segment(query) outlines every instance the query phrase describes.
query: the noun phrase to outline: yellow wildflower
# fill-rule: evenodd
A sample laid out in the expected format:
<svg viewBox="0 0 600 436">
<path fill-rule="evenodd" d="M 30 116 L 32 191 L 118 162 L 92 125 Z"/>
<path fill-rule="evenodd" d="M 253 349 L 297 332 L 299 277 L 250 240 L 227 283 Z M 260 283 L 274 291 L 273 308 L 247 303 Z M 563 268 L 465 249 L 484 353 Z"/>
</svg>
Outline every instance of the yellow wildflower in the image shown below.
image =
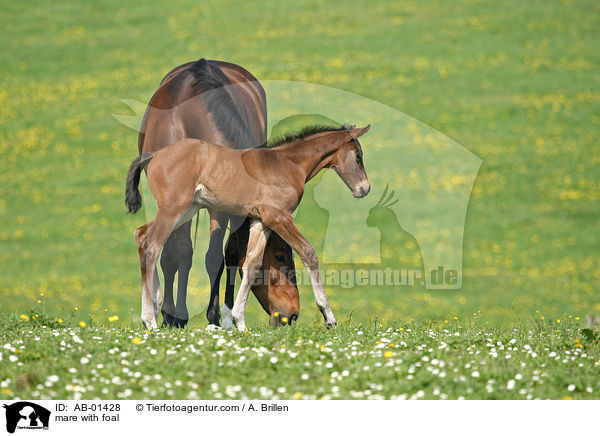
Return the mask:
<svg viewBox="0 0 600 436">
<path fill-rule="evenodd" d="M 85 328 L 87 326 L 86 322 L 82 321 L 80 321 L 79 324 L 80 327 Z"/>
</svg>

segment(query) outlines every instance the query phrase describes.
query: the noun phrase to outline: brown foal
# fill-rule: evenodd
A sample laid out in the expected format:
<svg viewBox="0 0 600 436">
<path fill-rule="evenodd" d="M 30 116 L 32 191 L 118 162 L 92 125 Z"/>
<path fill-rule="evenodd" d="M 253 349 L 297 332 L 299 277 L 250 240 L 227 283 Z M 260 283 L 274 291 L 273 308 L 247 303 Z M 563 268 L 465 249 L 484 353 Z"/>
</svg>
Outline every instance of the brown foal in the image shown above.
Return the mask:
<svg viewBox="0 0 600 436">
<path fill-rule="evenodd" d="M 127 205 L 133 213 L 141 207 L 141 198 L 138 188 L 140 171 L 147 166 L 148 183 L 158 205 L 156 218 L 135 231 L 138 244 L 142 275 L 142 320 L 148 328 L 157 328 L 153 297 L 156 262 L 164 243 L 172 232 L 185 223 L 201 208 L 209 208 L 237 216 L 247 216 L 251 218 L 246 257 L 242 268 L 243 278 L 232 312 L 234 322 L 240 331 L 245 330 L 245 307 L 251 285 L 262 262 L 264 249 L 271 231 L 275 232 L 298 253 L 308 271 L 316 302 L 328 326 L 334 326 L 336 322 L 318 270 L 318 260 L 314 249 L 297 228 L 291 214 L 297 208 L 304 191 L 304 185 L 323 168 L 333 168 L 358 199 L 368 194 L 370 186 L 362 160 L 363 154 L 358 138 L 367 132 L 371 127 L 357 128 L 344 126 L 340 128 L 322 128 L 307 136 L 294 137 L 277 147 L 237 150 L 195 139 L 185 139 L 155 152 L 143 154 L 132 163 L 127 180 Z"/>
</svg>

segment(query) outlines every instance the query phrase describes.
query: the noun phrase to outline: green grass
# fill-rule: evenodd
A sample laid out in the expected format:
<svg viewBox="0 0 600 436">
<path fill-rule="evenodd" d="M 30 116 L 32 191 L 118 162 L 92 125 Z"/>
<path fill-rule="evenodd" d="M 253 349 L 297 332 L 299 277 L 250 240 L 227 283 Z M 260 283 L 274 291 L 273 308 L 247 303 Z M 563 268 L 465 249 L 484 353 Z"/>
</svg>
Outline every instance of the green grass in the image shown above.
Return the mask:
<svg viewBox="0 0 600 436">
<path fill-rule="evenodd" d="M 598 397 L 600 382 L 597 376 L 600 364 L 600 335 L 589 330 L 580 330 L 580 323 L 564 318 L 558 330 L 555 321 L 524 323 L 512 329 L 492 329 L 476 317 L 469 320 L 457 320 L 443 326 L 435 326 L 425 323 L 412 323 L 384 327 L 376 322 L 369 325 L 345 324 L 334 330 L 327 330 L 319 326 L 304 326 L 275 329 L 262 327 L 246 333 L 196 330 L 167 330 L 148 332 L 138 329 L 124 330 L 96 324 L 85 327 L 45 327 L 41 321 L 23 321 L 15 317 L 0 324 L 5 343 L 0 368 L 1 398 L 82 399 L 110 398 L 149 399 L 333 399 L 337 398 L 380 399 L 400 398 L 449 399 L 589 399 Z"/>
<path fill-rule="evenodd" d="M 323 331 L 310 288 L 301 287 L 302 314 L 297 329 L 266 331 L 267 319 L 254 299 L 249 302 L 247 322 L 260 336 L 230 336 L 238 344 L 262 344 L 269 350 L 283 343 L 292 350 L 297 335 L 340 351 L 357 339 L 367 354 L 381 332 L 366 328 L 363 340 L 356 335 L 355 325 L 411 326 L 399 334 L 409 347 L 396 350 L 404 361 L 368 374 L 384 396 L 423 390 L 429 397 L 436 382 L 449 397 L 519 397 L 520 382 L 506 396 L 502 387 L 520 371 L 516 360 L 490 359 L 483 342 L 486 332 L 506 343 L 516 325 L 519 348 L 530 340 L 540 358 L 527 360 L 522 374 L 533 397 L 597 397 L 598 387 L 589 379 L 593 366 L 547 359 L 551 351 L 563 358 L 578 337 L 589 355 L 598 360 L 597 342 L 585 344 L 576 324 L 568 331 L 554 321 L 600 313 L 600 235 L 598 231 L 600 190 L 600 53 L 597 49 L 600 9 L 595 1 L 415 2 L 331 5 L 309 0 L 290 3 L 178 2 L 177 7 L 128 1 L 109 1 L 96 4 L 63 0 L 51 3 L 34 0 L 26 6 L 4 1 L 0 6 L 0 283 L 2 341 L 18 348 L 16 334 L 24 341 L 23 367 L 7 363 L 8 350 L 0 367 L 14 396 L 32 396 L 52 373 L 61 377 L 54 387 L 58 396 L 67 395 L 66 385 L 81 377 L 67 373 L 68 367 L 92 368 L 77 364 L 85 352 L 105 361 L 112 378 L 122 358 L 100 352 L 118 338 L 132 366 L 150 344 L 159 351 L 150 375 L 164 370 L 165 350 L 176 345 L 169 336 L 216 343 L 211 335 L 194 329 L 204 327 L 208 290 L 202 259 L 208 230 L 201 225 L 189 293 L 190 331 L 152 333 L 86 329 L 77 333 L 86 342 L 66 351 L 66 358 L 54 361 L 54 342 L 71 331 L 60 328 L 57 338 L 50 331 L 20 323 L 20 333 L 13 319 L 32 310 L 50 319 L 92 320 L 94 326 L 115 315 L 121 319 L 110 326 L 137 328 L 140 302 L 139 264 L 132 231 L 144 222 L 144 215 L 127 216 L 123 203 L 123 186 L 128 165 L 137 153 L 137 133 L 117 123 L 110 113 L 130 114 L 120 99 L 148 101 L 164 74 L 176 65 L 201 57 L 225 60 L 243 65 L 261 80 L 288 80 L 314 82 L 360 94 L 402 111 L 447 135 L 482 159 L 467 212 L 463 249 L 463 285 L 460 290 L 434 291 L 419 287 L 327 288 L 336 316 L 345 326 L 337 332 Z M 433 351 L 468 378 L 469 344 L 486 355 L 489 365 L 479 367 L 480 378 L 456 383 L 452 374 L 440 381 L 421 367 L 412 382 L 405 378 L 409 364 L 420 359 L 419 343 L 434 344 L 426 325 L 446 326 L 455 333 L 454 318 L 470 319 L 477 312 L 479 321 L 445 351 Z M 284 398 L 298 391 L 319 397 L 332 391 L 317 391 L 331 372 L 347 369 L 353 374 L 339 382 L 340 394 L 366 388 L 353 383 L 360 364 L 327 369 L 311 365 L 315 379 L 300 381 L 300 370 L 279 354 L 281 363 L 260 372 L 241 366 L 246 382 L 233 370 L 218 380 L 220 386 L 241 384 L 249 397 L 257 396 L 249 386 L 277 387 L 279 371 L 290 379 Z M 232 357 L 233 349 L 215 360 L 209 352 L 171 363 L 174 396 L 185 397 L 192 377 L 199 397 L 211 396 L 205 372 Z M 544 384 L 530 382 L 534 369 L 542 372 L 542 361 L 552 373 Z M 381 162 L 369 162 L 368 136 L 364 137 L 366 170 L 375 175 Z M 83 396 L 112 397 L 117 387 L 109 385 L 107 394 L 93 390 Z M 317 355 L 304 350 L 293 362 L 312 362 Z M 375 350 L 360 367 L 385 361 Z M 488 378 L 495 378 L 498 388 L 490 394 L 484 389 Z M 128 337 L 137 335 L 147 341 L 134 347 Z M 132 396 L 152 396 L 132 385 Z M 148 385 L 159 396 L 167 396 L 156 383 Z M 578 387 L 572 394 L 564 391 L 571 382 Z M 93 336 L 107 338 L 97 345 Z M 174 385 L 179 376 L 184 387 Z M 593 394 L 580 390 L 592 386 Z"/>
</svg>

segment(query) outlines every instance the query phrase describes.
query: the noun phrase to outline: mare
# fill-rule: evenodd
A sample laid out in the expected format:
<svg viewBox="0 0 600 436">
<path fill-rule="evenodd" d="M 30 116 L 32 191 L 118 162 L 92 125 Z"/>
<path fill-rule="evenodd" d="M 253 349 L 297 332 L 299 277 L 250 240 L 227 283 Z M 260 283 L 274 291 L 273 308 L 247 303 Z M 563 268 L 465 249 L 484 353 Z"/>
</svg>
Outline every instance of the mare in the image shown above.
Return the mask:
<svg viewBox="0 0 600 436">
<path fill-rule="evenodd" d="M 219 61 L 201 59 L 178 66 L 166 75 L 150 101 L 143 119 L 138 139 L 138 153 L 154 152 L 185 138 L 197 138 L 235 149 L 256 147 L 265 144 L 267 118 L 265 93 L 263 87 L 253 75 L 238 65 Z M 210 218 L 210 240 L 205 262 L 211 285 L 210 300 L 206 314 L 209 324 L 232 328 L 231 314 L 236 272 L 245 258 L 249 221 L 208 207 Z M 300 306 L 292 250 L 278 235 L 274 234 L 268 240 L 263 261 L 264 281 L 253 283 L 252 290 L 263 308 L 270 316 L 272 325 L 291 323 L 298 318 Z M 186 302 L 188 278 L 192 262 L 193 248 L 190 235 L 191 220 L 184 223 L 170 235 L 164 246 L 160 261 L 164 276 L 164 301 L 161 306 L 161 293 L 158 275 L 154 280 L 156 303 L 155 311 L 162 310 L 163 324 L 182 328 L 187 324 L 189 316 Z M 228 222 L 231 234 L 225 251 L 228 261 L 225 300 L 222 321 L 219 306 L 219 286 L 224 267 L 223 241 Z M 178 280 L 176 305 L 173 296 L 173 288 L 176 272 Z"/>
</svg>

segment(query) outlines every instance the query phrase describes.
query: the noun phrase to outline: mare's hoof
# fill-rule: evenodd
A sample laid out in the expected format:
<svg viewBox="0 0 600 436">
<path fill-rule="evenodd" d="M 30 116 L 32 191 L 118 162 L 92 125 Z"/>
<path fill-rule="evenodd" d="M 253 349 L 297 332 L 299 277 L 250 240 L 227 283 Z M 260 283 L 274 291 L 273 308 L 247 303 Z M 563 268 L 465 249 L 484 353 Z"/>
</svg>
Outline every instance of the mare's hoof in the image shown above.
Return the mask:
<svg viewBox="0 0 600 436">
<path fill-rule="evenodd" d="M 325 325 L 327 329 L 333 329 L 337 327 L 337 321 L 332 321 L 334 322 L 326 322 Z"/>
<path fill-rule="evenodd" d="M 208 324 L 206 328 L 207 331 L 219 331 L 223 329 L 219 326 L 215 324 Z"/>
<path fill-rule="evenodd" d="M 162 311 L 163 317 L 163 326 L 168 326 L 178 328 L 184 328 L 188 322 L 188 319 L 183 319 L 175 317 L 167 313 L 163 312 Z"/>
<path fill-rule="evenodd" d="M 220 325 L 220 321 L 221 317 L 220 311 L 218 307 L 211 309 L 208 310 L 206 314 L 209 325 L 210 324 L 218 326 Z"/>
</svg>

